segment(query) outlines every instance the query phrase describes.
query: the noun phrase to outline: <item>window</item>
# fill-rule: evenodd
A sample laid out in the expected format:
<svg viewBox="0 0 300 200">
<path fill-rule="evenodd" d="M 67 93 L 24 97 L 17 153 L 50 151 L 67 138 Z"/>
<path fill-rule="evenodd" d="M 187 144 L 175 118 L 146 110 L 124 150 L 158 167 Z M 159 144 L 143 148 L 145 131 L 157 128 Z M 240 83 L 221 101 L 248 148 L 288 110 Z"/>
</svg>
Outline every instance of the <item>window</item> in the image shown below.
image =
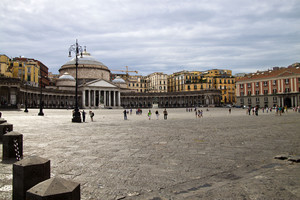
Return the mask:
<svg viewBox="0 0 300 200">
<path fill-rule="evenodd" d="M 277 103 L 277 97 L 273 97 L 273 103 Z"/>
<path fill-rule="evenodd" d="M 232 80 L 232 84 L 234 84 L 234 80 Z"/>
<path fill-rule="evenodd" d="M 259 87 L 259 82 L 256 82 L 256 87 Z"/>
<path fill-rule="evenodd" d="M 241 104 L 244 104 L 244 99 L 242 97 L 240 100 Z"/>
<path fill-rule="evenodd" d="M 259 103 L 260 102 L 260 98 L 256 98 L 256 103 Z"/>
<path fill-rule="evenodd" d="M 257 95 L 259 95 L 259 90 L 256 90 L 255 93 Z"/>
<path fill-rule="evenodd" d="M 187 89 L 190 90 L 190 86 L 189 84 Z"/>
<path fill-rule="evenodd" d="M 251 104 L 251 98 L 248 98 L 248 104 Z"/>
<path fill-rule="evenodd" d="M 222 86 L 220 86 L 220 91 L 222 88 Z"/>
<path fill-rule="evenodd" d="M 289 79 L 285 79 L 285 84 L 289 84 Z"/>
<path fill-rule="evenodd" d="M 228 80 L 227 83 L 230 84 L 230 80 Z"/>
<path fill-rule="evenodd" d="M 203 89 L 203 85 L 201 85 L 201 89 Z"/>
<path fill-rule="evenodd" d="M 243 89 L 243 84 L 242 85 L 241 83 L 240 88 Z"/>
<path fill-rule="evenodd" d="M 265 95 L 268 94 L 268 90 L 264 90 L 264 93 Z"/>
<path fill-rule="evenodd" d="M 244 92 L 242 92 L 241 91 L 240 96 L 244 96 Z"/>
<path fill-rule="evenodd" d="M 273 86 L 277 85 L 276 84 L 276 80 L 273 80 Z"/>
<path fill-rule="evenodd" d="M 31 74 L 31 68 L 29 66 L 27 69 L 29 74 L 30 72 Z"/>
<path fill-rule="evenodd" d="M 264 86 L 267 86 L 268 84 L 268 82 L 266 81 L 264 81 Z"/>
<path fill-rule="evenodd" d="M 128 86 L 130 87 L 131 85 L 129 82 Z"/>
<path fill-rule="evenodd" d="M 197 85 L 194 85 L 194 89 L 197 89 Z"/>
<path fill-rule="evenodd" d="M 290 88 L 285 88 L 285 92 L 288 93 L 290 92 Z"/>
<path fill-rule="evenodd" d="M 248 83 L 247 86 L 249 88 L 251 88 L 251 83 Z"/>
<path fill-rule="evenodd" d="M 277 89 L 273 89 L 273 94 L 276 94 L 277 93 Z"/>
<path fill-rule="evenodd" d="M 251 91 L 248 91 L 248 96 L 252 95 L 251 94 Z"/>
<path fill-rule="evenodd" d="M 135 85 L 133 82 L 132 86 L 134 87 Z"/>
<path fill-rule="evenodd" d="M 267 103 L 268 101 L 268 97 L 264 97 L 264 102 Z"/>
<path fill-rule="evenodd" d="M 224 86 L 225 91 L 226 90 L 226 86 Z"/>
<path fill-rule="evenodd" d="M 136 86 L 138 87 L 139 85 L 137 82 Z"/>
</svg>

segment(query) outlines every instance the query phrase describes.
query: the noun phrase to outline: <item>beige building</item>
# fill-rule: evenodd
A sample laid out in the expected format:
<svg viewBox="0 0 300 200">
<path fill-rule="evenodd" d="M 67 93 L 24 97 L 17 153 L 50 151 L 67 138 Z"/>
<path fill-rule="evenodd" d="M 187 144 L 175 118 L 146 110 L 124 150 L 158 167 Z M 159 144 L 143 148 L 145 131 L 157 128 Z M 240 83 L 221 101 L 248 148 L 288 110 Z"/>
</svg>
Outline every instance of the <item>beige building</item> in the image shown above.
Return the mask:
<svg viewBox="0 0 300 200">
<path fill-rule="evenodd" d="M 161 72 L 155 72 L 150 74 L 145 78 L 147 79 L 148 87 L 146 91 L 147 92 L 167 92 L 168 86 L 167 88 L 168 75 Z"/>
</svg>

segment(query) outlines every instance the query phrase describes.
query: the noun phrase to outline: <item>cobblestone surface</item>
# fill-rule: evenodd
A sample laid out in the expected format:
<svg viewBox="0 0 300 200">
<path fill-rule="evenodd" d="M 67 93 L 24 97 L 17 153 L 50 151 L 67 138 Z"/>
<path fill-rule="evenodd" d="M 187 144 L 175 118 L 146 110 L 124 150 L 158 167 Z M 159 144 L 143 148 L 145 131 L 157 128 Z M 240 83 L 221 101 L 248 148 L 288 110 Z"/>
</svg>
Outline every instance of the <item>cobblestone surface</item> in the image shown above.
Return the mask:
<svg viewBox="0 0 300 200">
<path fill-rule="evenodd" d="M 158 121 L 153 113 L 151 121 L 146 116 L 147 110 L 140 116 L 133 114 L 128 116 L 128 121 L 123 120 L 123 110 L 95 110 L 94 123 L 88 117 L 85 123 L 71 123 L 71 110 L 44 110 L 45 116 L 37 116 L 38 110 L 30 109 L 28 113 L 13 111 L 2 111 L 2 117 L 14 125 L 14 130 L 23 134 L 24 138 L 24 156 L 36 155 L 51 160 L 51 176 L 57 176 L 81 183 L 81 199 L 109 200 L 122 199 L 146 200 L 223 199 L 300 199 L 300 163 L 274 159 L 276 155 L 285 154 L 293 156 L 300 156 L 300 114 L 291 111 L 281 116 L 277 116 L 273 113 L 259 113 L 259 116 L 246 115 L 246 110 L 240 109 L 232 109 L 232 113 L 228 114 L 228 109 L 218 108 L 211 108 L 209 112 L 204 108 L 204 117 L 200 119 L 195 117 L 194 112 L 187 112 L 183 109 L 168 109 L 169 113 L 168 120 L 164 120 L 161 114 Z M 0 200 L 11 199 L 12 189 L 12 163 L 2 163 L 0 165 Z M 2 161 L 2 144 L 0 144 L 0 156 Z"/>
</svg>

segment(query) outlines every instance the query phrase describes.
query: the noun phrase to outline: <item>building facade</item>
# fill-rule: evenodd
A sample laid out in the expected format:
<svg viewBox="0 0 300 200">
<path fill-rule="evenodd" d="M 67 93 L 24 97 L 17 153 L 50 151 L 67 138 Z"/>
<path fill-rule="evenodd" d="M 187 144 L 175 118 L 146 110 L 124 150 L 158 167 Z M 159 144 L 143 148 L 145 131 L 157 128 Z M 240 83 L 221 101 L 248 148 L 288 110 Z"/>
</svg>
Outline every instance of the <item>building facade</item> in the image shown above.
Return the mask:
<svg viewBox="0 0 300 200">
<path fill-rule="evenodd" d="M 156 72 L 149 74 L 146 78 L 148 84 L 146 92 L 156 92 L 154 93 L 167 92 L 168 90 L 167 85 L 168 75 L 161 72 Z"/>
<path fill-rule="evenodd" d="M 210 106 L 212 107 L 220 105 L 221 94 L 220 90 L 212 89 L 211 90 L 207 90 L 188 92 L 169 92 L 147 93 L 140 93 L 130 92 L 122 93 L 121 98 L 121 103 L 122 107 L 127 108 L 152 108 L 153 104 L 157 104 L 159 108 L 172 108 L 201 107 L 199 106 L 205 107 Z"/>
<path fill-rule="evenodd" d="M 227 70 L 213 69 L 214 70 L 203 71 L 205 72 L 195 71 L 182 71 L 174 73 L 171 75 L 169 75 L 168 82 L 168 92 L 180 92 L 197 91 L 211 89 L 217 89 L 222 92 L 221 101 L 222 104 L 233 103 L 236 101 L 235 96 L 235 79 L 232 75 L 231 70 Z"/>
<path fill-rule="evenodd" d="M 256 106 L 261 107 L 273 107 L 277 105 L 280 106 L 294 107 L 300 105 L 300 92 L 299 94 L 300 86 L 300 63 L 296 63 L 288 67 L 284 68 L 275 67 L 271 70 L 249 74 L 242 78 L 239 78 L 236 83 L 236 91 L 237 105 L 242 106 L 247 106 L 252 107 Z"/>
</svg>

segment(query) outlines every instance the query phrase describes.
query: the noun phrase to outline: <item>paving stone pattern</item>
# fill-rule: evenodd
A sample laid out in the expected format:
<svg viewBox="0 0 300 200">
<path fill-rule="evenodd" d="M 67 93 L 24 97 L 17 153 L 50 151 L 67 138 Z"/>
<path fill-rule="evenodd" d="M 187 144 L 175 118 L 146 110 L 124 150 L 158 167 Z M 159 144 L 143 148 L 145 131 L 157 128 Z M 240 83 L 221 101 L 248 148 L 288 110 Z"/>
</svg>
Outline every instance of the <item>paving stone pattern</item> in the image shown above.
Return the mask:
<svg viewBox="0 0 300 200">
<path fill-rule="evenodd" d="M 212 108 L 207 112 L 204 107 L 204 117 L 200 119 L 196 117 L 194 112 L 188 112 L 184 109 L 168 109 L 169 115 L 167 120 L 163 120 L 162 109 L 158 109 L 161 114 L 158 121 L 153 113 L 151 121 L 147 117 L 147 110 L 143 110 L 143 115 L 128 114 L 128 120 L 123 120 L 123 110 L 93 110 L 95 114 L 93 123 L 87 115 L 86 123 L 71 123 L 72 110 L 44 110 L 45 116 L 38 116 L 38 109 L 30 109 L 28 113 L 13 111 L 3 111 L 2 117 L 14 125 L 14 130 L 23 134 L 24 157 L 35 155 L 51 160 L 51 177 L 58 176 L 81 184 L 81 200 L 114 200 L 119 199 L 132 200 L 152 200 L 237 199 L 300 199 L 300 163 L 284 160 L 274 159 L 278 155 L 300 156 L 300 113 L 290 112 L 277 117 L 274 112 L 270 113 L 259 112 L 259 116 L 246 115 L 246 110 L 240 109 L 232 109 L 231 115 L 225 108 Z M 0 199 L 11 199 L 12 179 L 12 163 L 2 163 L 0 165 Z M 2 156 L 2 143 L 1 145 L 0 156 Z"/>
</svg>

